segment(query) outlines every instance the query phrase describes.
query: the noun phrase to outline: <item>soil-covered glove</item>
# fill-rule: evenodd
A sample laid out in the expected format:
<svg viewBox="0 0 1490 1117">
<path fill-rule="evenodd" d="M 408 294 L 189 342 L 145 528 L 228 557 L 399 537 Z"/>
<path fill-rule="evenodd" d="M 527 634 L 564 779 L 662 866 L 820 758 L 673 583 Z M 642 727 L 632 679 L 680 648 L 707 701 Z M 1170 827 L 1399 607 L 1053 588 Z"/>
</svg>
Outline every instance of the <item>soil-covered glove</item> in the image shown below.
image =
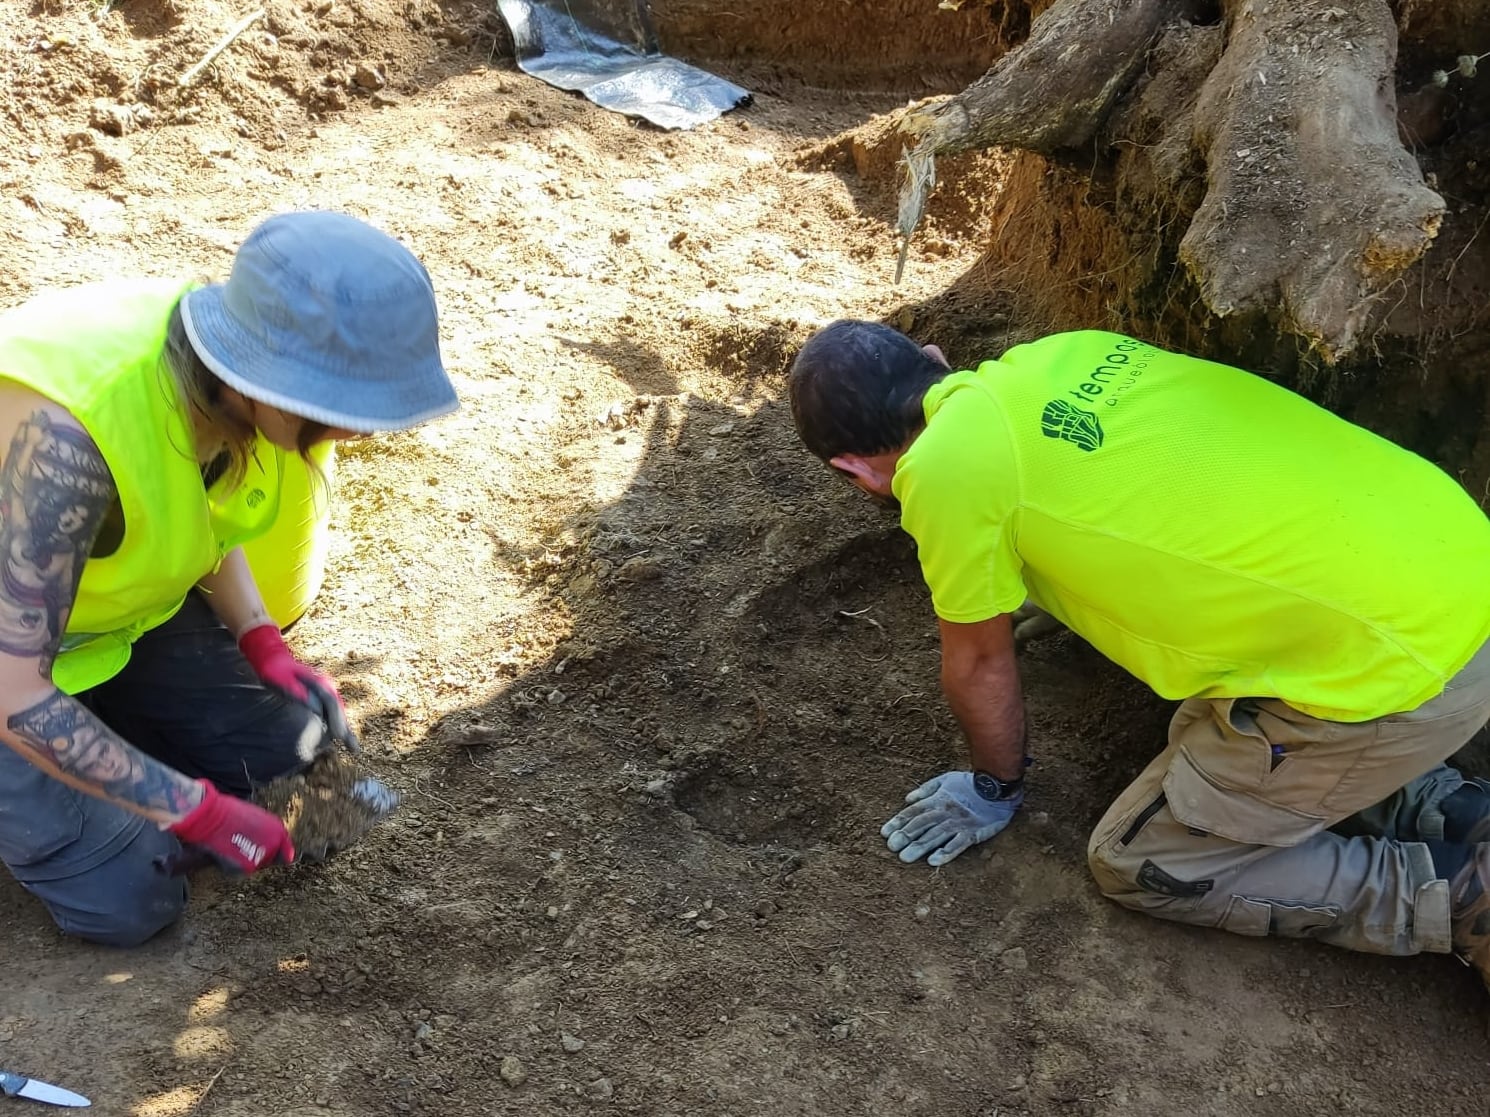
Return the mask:
<svg viewBox="0 0 1490 1117">
<path fill-rule="evenodd" d="M 974 845 L 988 840 L 1006 828 L 1023 802 L 1023 787 L 1005 799 L 989 800 L 978 793 L 972 771 L 951 771 L 930 780 L 906 795 L 908 806 L 883 825 L 880 833 L 888 839 L 888 848 L 907 864 L 925 857 L 929 866 L 939 867 Z"/>
<path fill-rule="evenodd" d="M 288 831 L 279 817 L 251 803 L 222 794 L 211 783 L 198 780 L 204 795 L 198 806 L 168 829 L 185 845 L 197 848 L 206 853 L 228 873 L 249 874 L 269 864 L 293 862 L 295 853 Z M 188 857 L 163 866 L 168 872 L 177 873 L 195 860 Z"/>
<path fill-rule="evenodd" d="M 267 623 L 252 628 L 242 634 L 238 641 L 239 649 L 263 682 L 308 707 L 325 722 L 331 738 L 342 741 L 354 752 L 360 751 L 360 744 L 347 719 L 345 708 L 334 681 L 322 673 L 298 661 L 287 646 L 277 625 Z"/>
</svg>

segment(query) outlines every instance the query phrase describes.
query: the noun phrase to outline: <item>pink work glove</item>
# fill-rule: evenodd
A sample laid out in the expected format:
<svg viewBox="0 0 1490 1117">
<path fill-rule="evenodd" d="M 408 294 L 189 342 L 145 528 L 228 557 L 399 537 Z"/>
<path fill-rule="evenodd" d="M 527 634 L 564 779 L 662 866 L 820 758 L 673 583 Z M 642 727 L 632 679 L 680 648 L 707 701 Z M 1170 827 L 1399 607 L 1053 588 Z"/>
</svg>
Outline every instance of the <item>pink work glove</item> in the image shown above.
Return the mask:
<svg viewBox="0 0 1490 1117">
<path fill-rule="evenodd" d="M 222 794 L 209 781 L 198 781 L 204 793 L 200 804 L 182 819 L 168 828 L 182 843 L 207 854 L 227 872 L 249 874 L 269 864 L 293 862 L 295 853 L 290 836 L 283 822 L 275 815 L 251 803 Z M 194 865 L 195 858 L 177 855 L 163 863 L 162 868 L 175 875 Z"/>
<path fill-rule="evenodd" d="M 331 737 L 342 742 L 355 752 L 360 751 L 360 742 L 348 723 L 344 706 L 333 679 L 296 660 L 284 641 L 280 629 L 274 623 L 266 623 L 249 629 L 239 637 L 238 648 L 264 683 L 308 707 L 326 722 Z"/>
</svg>

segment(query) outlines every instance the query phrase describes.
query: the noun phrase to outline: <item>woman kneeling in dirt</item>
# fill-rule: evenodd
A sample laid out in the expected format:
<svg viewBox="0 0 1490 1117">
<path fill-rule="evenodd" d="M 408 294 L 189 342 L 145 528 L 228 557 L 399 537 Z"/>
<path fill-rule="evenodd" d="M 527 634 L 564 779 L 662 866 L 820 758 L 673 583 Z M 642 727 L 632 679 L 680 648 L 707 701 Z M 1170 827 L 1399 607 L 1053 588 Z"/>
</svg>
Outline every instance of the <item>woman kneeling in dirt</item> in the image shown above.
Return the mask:
<svg viewBox="0 0 1490 1117">
<path fill-rule="evenodd" d="M 397 242 L 353 218 L 333 213 L 293 213 L 266 220 L 238 250 L 228 282 L 199 288 L 177 281 L 114 281 L 43 295 L 0 317 L 0 433 L 9 442 L 0 482 L 0 741 L 0 858 L 67 933 L 112 945 L 137 945 L 177 919 L 186 901 L 183 844 L 234 872 L 247 873 L 296 856 L 281 819 L 243 799 L 254 787 L 301 769 L 348 730 L 334 682 L 294 659 L 265 607 L 240 547 L 274 524 L 286 451 L 304 456 L 318 443 L 411 426 L 459 406 L 440 359 L 433 287 L 421 264 Z"/>
</svg>

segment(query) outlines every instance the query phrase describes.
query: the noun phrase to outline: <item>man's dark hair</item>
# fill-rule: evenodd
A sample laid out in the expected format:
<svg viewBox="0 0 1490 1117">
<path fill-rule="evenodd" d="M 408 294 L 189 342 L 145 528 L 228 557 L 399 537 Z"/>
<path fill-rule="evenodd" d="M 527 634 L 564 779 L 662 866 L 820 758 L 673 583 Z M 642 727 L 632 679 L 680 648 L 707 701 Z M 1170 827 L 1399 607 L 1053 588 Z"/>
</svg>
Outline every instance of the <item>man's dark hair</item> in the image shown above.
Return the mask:
<svg viewBox="0 0 1490 1117">
<path fill-rule="evenodd" d="M 888 326 L 866 321 L 838 320 L 820 330 L 807 341 L 794 360 L 789 376 L 789 395 L 795 425 L 807 449 L 824 461 L 845 453 L 871 455 L 904 447 L 925 424 L 921 402 L 927 390 L 948 373 L 947 368 L 924 352 L 914 341 Z"/>
</svg>

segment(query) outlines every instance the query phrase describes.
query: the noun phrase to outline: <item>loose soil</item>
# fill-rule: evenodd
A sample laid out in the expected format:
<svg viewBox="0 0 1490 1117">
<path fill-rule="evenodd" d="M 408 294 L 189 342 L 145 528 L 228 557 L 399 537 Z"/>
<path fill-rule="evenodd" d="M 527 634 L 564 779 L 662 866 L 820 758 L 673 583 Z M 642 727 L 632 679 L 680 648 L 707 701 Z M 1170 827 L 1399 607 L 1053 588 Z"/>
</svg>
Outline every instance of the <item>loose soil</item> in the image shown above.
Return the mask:
<svg viewBox="0 0 1490 1117">
<path fill-rule="evenodd" d="M 976 260 L 987 236 L 976 211 L 952 199 L 894 287 L 893 202 L 860 181 L 835 138 L 900 104 L 904 95 L 824 90 L 775 70 L 716 60 L 715 68 L 758 90 L 756 105 L 689 134 L 660 134 L 518 75 L 484 9 L 410 0 L 282 0 L 194 87 L 174 82 L 242 12 L 212 2 L 25 5 L 5 0 L 0 296 L 9 304 L 50 285 L 136 272 L 223 275 L 241 237 L 270 211 L 335 206 L 402 236 L 429 266 L 441 298 L 447 358 L 466 405 L 458 415 L 413 432 L 346 446 L 337 466 L 333 548 L 325 591 L 290 637 L 300 652 L 339 677 L 367 753 L 360 762 L 405 797 L 399 812 L 332 860 L 232 880 L 202 873 L 183 923 L 137 951 L 112 952 L 63 939 L 21 887 L 0 879 L 0 1062 L 91 1095 L 98 1112 L 136 1117 L 432 1114 L 1113 1115 L 1485 1113 L 1485 995 L 1472 973 L 1450 958 L 1385 959 L 1170 926 L 1121 911 L 1098 898 L 1084 870 L 1084 837 L 1105 805 L 1162 742 L 1167 707 L 1068 635 L 1031 645 L 1023 658 L 1035 765 L 1029 811 L 999 840 L 937 872 L 896 862 L 876 832 L 908 789 L 960 759 L 956 727 L 938 695 L 936 629 L 909 544 L 890 521 L 798 450 L 782 398 L 782 368 L 809 329 L 842 314 L 906 323 Z M 964 304 L 995 345 L 999 308 Z"/>
<path fill-rule="evenodd" d="M 321 860 L 351 846 L 395 809 L 399 798 L 389 794 L 368 775 L 356 758 L 341 750 L 321 755 L 304 771 L 274 780 L 254 793 L 253 800 L 282 819 L 290 835 L 297 860 Z"/>
</svg>

